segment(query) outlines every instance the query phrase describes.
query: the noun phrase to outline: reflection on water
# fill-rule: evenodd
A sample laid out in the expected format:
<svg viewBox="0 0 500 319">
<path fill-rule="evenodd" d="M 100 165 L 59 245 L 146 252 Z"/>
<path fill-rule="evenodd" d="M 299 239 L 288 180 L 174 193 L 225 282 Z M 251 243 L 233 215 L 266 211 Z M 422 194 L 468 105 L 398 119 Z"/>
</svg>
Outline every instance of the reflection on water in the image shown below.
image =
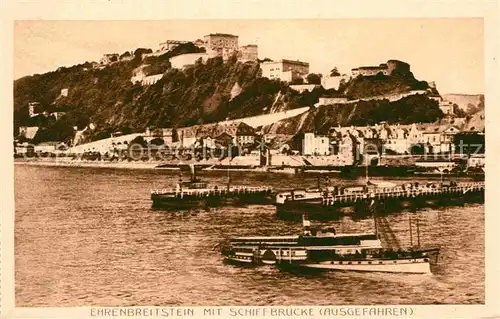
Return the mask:
<svg viewBox="0 0 500 319">
<path fill-rule="evenodd" d="M 208 305 L 300 305 L 484 303 L 484 205 L 470 205 L 388 215 L 387 219 L 403 245 L 409 244 L 408 215 L 420 220 L 421 243 L 442 246 L 438 264 L 433 267 L 434 275 L 422 275 L 338 272 L 299 275 L 283 272 L 273 267 L 237 267 L 224 264 L 221 255 L 214 248 L 221 240 L 231 236 L 289 234 L 301 232 L 301 223 L 276 219 L 274 206 L 227 207 L 175 212 L 152 210 L 148 194 L 151 188 L 168 186 L 179 178 L 177 173 L 162 171 L 134 171 L 106 169 L 37 167 L 17 165 L 15 169 L 16 220 L 15 225 L 15 273 L 17 306 L 57 306 Z M 303 176 L 232 173 L 231 180 L 250 185 L 269 184 L 276 188 L 307 187 L 316 185 L 316 175 Z M 337 220 L 317 222 L 321 225 L 333 225 L 338 232 L 371 231 L 373 227 L 372 219 L 353 220 L 348 216 Z M 212 183 L 225 177 L 225 173 L 205 173 L 203 177 Z M 353 183 L 333 179 L 334 183 Z"/>
</svg>

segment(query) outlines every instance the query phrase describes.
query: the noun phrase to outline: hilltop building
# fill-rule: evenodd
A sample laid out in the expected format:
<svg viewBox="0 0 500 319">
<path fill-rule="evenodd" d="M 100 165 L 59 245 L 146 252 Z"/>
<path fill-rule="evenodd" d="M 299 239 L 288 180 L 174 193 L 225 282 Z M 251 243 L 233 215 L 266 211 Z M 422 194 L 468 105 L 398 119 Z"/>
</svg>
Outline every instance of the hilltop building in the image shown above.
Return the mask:
<svg viewBox="0 0 500 319">
<path fill-rule="evenodd" d="M 378 66 L 361 66 L 357 68 L 352 68 L 352 76 L 355 77 L 359 75 L 366 76 L 373 76 L 379 73 L 386 75 L 392 75 L 395 73 L 410 73 L 410 65 L 405 62 L 397 60 L 388 60 L 387 63 L 383 63 Z"/>
<path fill-rule="evenodd" d="M 182 44 L 188 43 L 191 41 L 173 40 L 167 40 L 167 41 L 160 43 L 159 46 L 160 47 L 159 51 L 164 52 L 172 50 L 178 46 Z"/>
<path fill-rule="evenodd" d="M 210 58 L 221 56 L 226 59 L 234 53 L 238 51 L 238 36 L 229 34 L 219 33 L 215 33 L 204 36 L 204 46 L 206 51 Z"/>
<path fill-rule="evenodd" d="M 169 40 L 159 43 L 159 49 L 153 53 L 143 54 L 142 58 L 153 56 L 158 56 L 174 49 L 180 45 L 188 43 L 193 43 L 196 47 L 205 49 L 205 53 L 192 53 L 182 54 L 171 59 L 170 61 L 174 68 L 181 69 L 187 66 L 194 64 L 197 59 L 201 57 L 204 63 L 209 58 L 221 57 L 225 60 L 227 60 L 234 54 L 236 54 L 239 61 L 243 62 L 250 61 L 256 61 L 258 58 L 258 46 L 254 44 L 250 44 L 239 47 L 238 42 L 238 36 L 236 35 L 221 33 L 211 33 L 203 37 L 203 39 L 196 39 L 195 41 L 179 40 Z M 100 64 L 108 63 L 103 57 L 103 62 Z M 199 56 L 192 55 L 190 54 L 198 54 Z M 172 63 L 172 59 L 175 61 Z"/>
<path fill-rule="evenodd" d="M 119 60 L 119 54 L 115 53 L 111 54 L 104 54 L 102 58 L 100 60 L 100 64 L 103 65 L 107 65 L 113 62 L 115 62 Z"/>
<path fill-rule="evenodd" d="M 34 117 L 38 115 L 37 111 L 39 111 L 40 105 L 40 103 L 38 102 L 30 102 L 28 103 L 29 111 L 29 115 L 30 117 Z"/>
<path fill-rule="evenodd" d="M 439 107 L 444 114 L 447 115 L 453 115 L 454 113 L 454 105 L 452 102 L 444 100 L 440 100 L 439 103 Z"/>
<path fill-rule="evenodd" d="M 362 66 L 357 68 L 353 68 L 352 71 L 352 76 L 355 77 L 359 75 L 366 76 L 372 76 L 376 75 L 381 72 L 382 74 L 386 75 L 390 74 L 388 72 L 387 64 L 381 64 L 378 66 Z"/>
<path fill-rule="evenodd" d="M 247 44 L 249 45 L 242 46 L 239 48 L 238 55 L 238 60 L 243 61 L 241 62 L 252 61 L 256 61 L 258 58 L 258 46 L 254 44 Z"/>
<path fill-rule="evenodd" d="M 309 73 L 309 63 L 305 62 L 282 59 L 278 61 L 270 61 L 261 63 L 262 76 L 271 79 L 278 79 L 289 82 L 297 78 L 301 78 L 305 76 Z"/>
</svg>

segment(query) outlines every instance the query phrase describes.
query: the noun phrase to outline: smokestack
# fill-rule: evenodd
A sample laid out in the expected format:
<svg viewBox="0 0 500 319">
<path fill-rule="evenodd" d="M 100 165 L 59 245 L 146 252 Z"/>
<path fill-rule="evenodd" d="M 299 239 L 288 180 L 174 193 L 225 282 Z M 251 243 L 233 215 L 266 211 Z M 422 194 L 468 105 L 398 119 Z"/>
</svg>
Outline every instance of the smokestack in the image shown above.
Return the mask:
<svg viewBox="0 0 500 319">
<path fill-rule="evenodd" d="M 189 164 L 190 169 L 191 173 L 191 179 L 193 182 L 196 181 L 196 175 L 195 168 L 194 164 Z"/>
</svg>

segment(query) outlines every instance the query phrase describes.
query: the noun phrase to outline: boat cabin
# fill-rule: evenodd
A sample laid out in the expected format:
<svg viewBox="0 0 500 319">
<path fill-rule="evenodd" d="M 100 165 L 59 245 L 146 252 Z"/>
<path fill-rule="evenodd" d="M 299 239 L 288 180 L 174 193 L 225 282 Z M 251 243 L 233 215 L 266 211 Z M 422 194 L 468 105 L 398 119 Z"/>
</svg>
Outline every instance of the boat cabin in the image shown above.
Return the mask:
<svg viewBox="0 0 500 319">
<path fill-rule="evenodd" d="M 335 235 L 334 230 L 329 232 L 324 229 L 320 234 L 312 235 L 290 236 L 273 236 L 251 237 L 247 237 L 231 238 L 231 244 L 240 246 L 247 245 L 271 245 L 284 246 L 288 245 L 299 246 L 337 246 L 356 245 L 360 245 L 364 242 L 378 241 L 378 238 L 376 234 L 369 233 L 351 234 L 341 234 Z"/>
<path fill-rule="evenodd" d="M 190 189 L 204 189 L 208 188 L 208 184 L 206 182 L 196 181 L 192 181 L 188 182 L 182 182 L 181 184 L 183 188 Z"/>
<path fill-rule="evenodd" d="M 318 236 L 300 236 L 297 241 L 298 245 L 305 246 L 338 246 L 361 245 L 361 241 L 378 241 L 378 238 L 376 234 L 360 234 L 346 235 L 340 234 L 342 235 Z"/>
</svg>

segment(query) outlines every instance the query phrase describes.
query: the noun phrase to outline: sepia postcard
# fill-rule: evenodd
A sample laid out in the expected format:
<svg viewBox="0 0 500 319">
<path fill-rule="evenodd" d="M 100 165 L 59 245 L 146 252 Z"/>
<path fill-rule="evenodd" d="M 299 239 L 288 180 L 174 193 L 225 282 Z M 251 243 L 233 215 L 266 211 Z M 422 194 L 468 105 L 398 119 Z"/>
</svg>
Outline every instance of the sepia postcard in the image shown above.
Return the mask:
<svg viewBox="0 0 500 319">
<path fill-rule="evenodd" d="M 498 31 L 498 1 L 353 1 L 246 1 L 141 1 L 9 2 L 2 4 L 2 130 L 4 191 L 1 202 L 1 315 L 6 318 L 318 318 L 341 317 L 366 318 L 500 318 L 497 251 L 499 154 Z"/>
</svg>

